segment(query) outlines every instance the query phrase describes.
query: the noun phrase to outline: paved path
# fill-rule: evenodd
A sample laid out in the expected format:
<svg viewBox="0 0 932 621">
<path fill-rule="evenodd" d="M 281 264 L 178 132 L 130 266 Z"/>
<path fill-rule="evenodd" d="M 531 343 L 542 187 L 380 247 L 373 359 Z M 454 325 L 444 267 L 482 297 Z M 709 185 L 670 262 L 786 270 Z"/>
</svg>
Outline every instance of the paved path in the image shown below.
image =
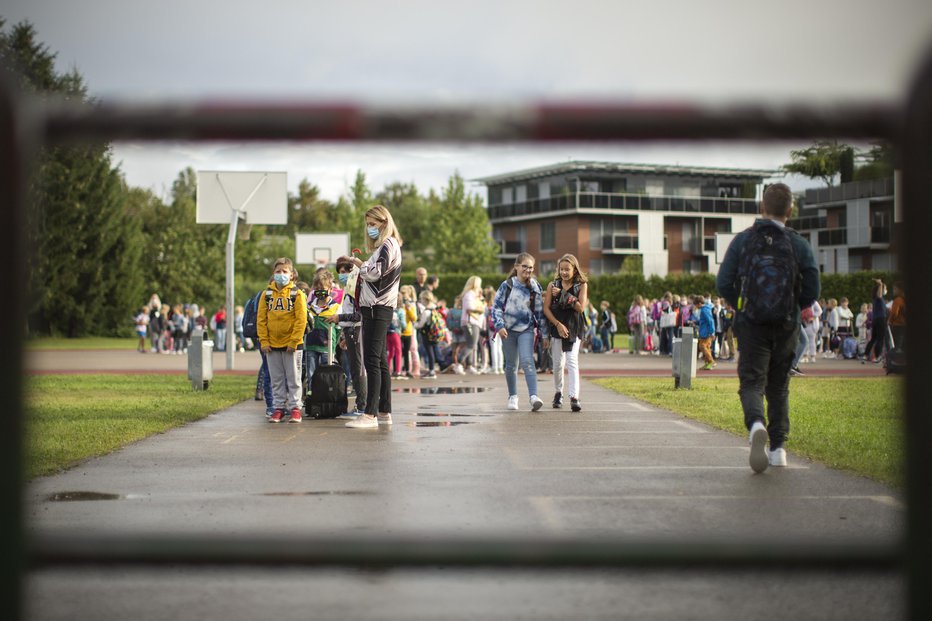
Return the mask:
<svg viewBox="0 0 932 621">
<path fill-rule="evenodd" d="M 655 537 L 690 535 L 709 537 L 750 536 L 893 542 L 901 537 L 904 515 L 899 494 L 885 486 L 823 467 L 789 453 L 789 467 L 754 475 L 747 466 L 747 441 L 583 382 L 583 413 L 545 408 L 539 413 L 505 411 L 504 379 L 497 376 L 443 378 L 395 383 L 395 424 L 391 429 L 347 430 L 337 421 L 306 421 L 299 425 L 265 423 L 262 404 L 250 400 L 193 424 L 151 438 L 57 476 L 38 479 L 27 487 L 27 521 L 31 528 L 51 533 L 183 533 L 414 536 L 514 534 Z M 476 619 L 671 619 L 885 619 L 901 617 L 904 585 L 900 576 L 787 572 L 693 573 L 614 571 L 534 572 L 436 570 L 369 572 L 334 570 L 81 569 L 38 571 L 27 584 L 30 618 L 243 619 Z M 64 501 L 52 499 L 73 491 L 114 495 L 114 500 Z"/>
</svg>

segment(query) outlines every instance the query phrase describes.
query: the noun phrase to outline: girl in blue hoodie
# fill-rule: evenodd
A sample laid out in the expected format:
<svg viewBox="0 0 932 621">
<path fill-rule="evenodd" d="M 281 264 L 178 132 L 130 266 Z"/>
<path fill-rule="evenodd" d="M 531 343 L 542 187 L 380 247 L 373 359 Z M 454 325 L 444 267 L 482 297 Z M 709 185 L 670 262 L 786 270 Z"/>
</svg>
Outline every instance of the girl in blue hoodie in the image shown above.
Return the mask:
<svg viewBox="0 0 932 621">
<path fill-rule="evenodd" d="M 496 338 L 502 339 L 505 362 L 505 373 L 509 396 L 507 406 L 509 410 L 518 410 L 517 377 L 517 367 L 519 363 L 523 369 L 528 390 L 531 410 L 538 411 L 544 403 L 537 395 L 537 375 L 533 356 L 536 332 L 540 330 L 544 348 L 549 345 L 546 323 L 543 319 L 543 291 L 533 275 L 536 260 L 528 253 L 520 253 L 516 259 L 514 268 L 498 289 L 492 307 L 492 319 Z"/>
</svg>

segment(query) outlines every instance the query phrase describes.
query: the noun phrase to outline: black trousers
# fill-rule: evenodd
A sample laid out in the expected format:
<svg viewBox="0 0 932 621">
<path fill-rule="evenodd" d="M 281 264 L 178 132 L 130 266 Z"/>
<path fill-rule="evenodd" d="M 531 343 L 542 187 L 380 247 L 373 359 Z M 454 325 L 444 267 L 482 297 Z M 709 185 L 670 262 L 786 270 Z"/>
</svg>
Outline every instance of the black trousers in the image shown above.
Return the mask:
<svg viewBox="0 0 932 621">
<path fill-rule="evenodd" d="M 367 375 L 367 393 L 366 414 L 391 413 L 391 380 L 387 361 L 386 338 L 387 331 L 391 321 L 393 309 L 387 306 L 376 306 L 372 307 L 361 307 L 362 321 L 363 359 Z"/>
<path fill-rule="evenodd" d="M 357 411 L 366 411 L 368 388 L 367 382 L 364 381 L 360 337 L 360 327 L 348 327 L 343 330 L 343 334 L 347 345 L 346 354 L 349 362 L 351 379 L 355 393 L 355 407 Z"/>
<path fill-rule="evenodd" d="M 739 344 L 738 370 L 739 382 L 739 394 L 744 414 L 745 425 L 749 429 L 755 421 L 766 422 L 771 449 L 780 448 L 789 435 L 789 372 L 792 366 L 799 337 L 798 333 L 800 326 L 798 321 L 789 326 L 779 325 L 757 325 L 749 323 L 742 318 L 733 325 Z M 763 399 L 767 398 L 767 414 L 765 418 Z"/>
</svg>

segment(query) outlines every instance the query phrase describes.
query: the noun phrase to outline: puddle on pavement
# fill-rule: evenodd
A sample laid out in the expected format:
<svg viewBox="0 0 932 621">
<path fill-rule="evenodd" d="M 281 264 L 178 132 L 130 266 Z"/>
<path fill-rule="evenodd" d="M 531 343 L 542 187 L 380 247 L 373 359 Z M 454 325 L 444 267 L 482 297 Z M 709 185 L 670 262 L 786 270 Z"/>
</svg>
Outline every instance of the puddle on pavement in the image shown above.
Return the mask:
<svg viewBox="0 0 932 621">
<path fill-rule="evenodd" d="M 413 423 L 413 427 L 448 427 L 453 426 L 474 424 L 474 421 L 431 421 L 429 422 L 421 421 Z"/>
<path fill-rule="evenodd" d="M 333 490 L 326 490 L 322 491 L 305 491 L 283 492 L 274 492 L 260 493 L 255 495 L 270 497 L 293 497 L 316 496 L 360 496 L 371 495 L 373 492 L 363 491 Z"/>
<path fill-rule="evenodd" d="M 470 394 L 486 392 L 493 389 L 486 387 L 462 386 L 454 387 L 442 386 L 437 387 L 407 388 L 393 388 L 392 392 L 412 394 L 427 394 L 431 395 L 442 394 Z"/>
<path fill-rule="evenodd" d="M 83 491 L 69 491 L 67 492 L 59 492 L 49 495 L 46 500 L 54 502 L 85 501 L 116 500 L 127 498 L 125 496 L 118 494 Z"/>
<path fill-rule="evenodd" d="M 483 414 L 473 414 L 457 413 L 435 412 L 418 412 L 413 415 L 421 417 L 491 417 L 495 415 Z"/>
</svg>

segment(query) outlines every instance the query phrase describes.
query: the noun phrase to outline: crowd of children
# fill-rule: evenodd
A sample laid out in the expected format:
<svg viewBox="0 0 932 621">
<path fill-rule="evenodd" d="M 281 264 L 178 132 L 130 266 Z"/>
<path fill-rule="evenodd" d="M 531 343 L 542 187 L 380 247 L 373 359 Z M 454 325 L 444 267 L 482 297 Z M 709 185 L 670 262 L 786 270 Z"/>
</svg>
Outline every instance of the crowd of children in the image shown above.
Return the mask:
<svg viewBox="0 0 932 621">
<path fill-rule="evenodd" d="M 138 339 L 137 348 L 138 353 L 186 354 L 194 328 L 200 328 L 204 333 L 204 338 L 214 337 L 214 348 L 218 351 L 225 351 L 227 334 L 227 316 L 226 307 L 222 306 L 211 316 L 196 304 L 163 304 L 157 294 L 153 294 L 147 304 L 142 306 L 133 317 L 135 332 Z M 255 347 L 253 343 L 243 338 L 243 306 L 236 306 L 233 323 L 235 347 L 240 351 Z"/>
</svg>

